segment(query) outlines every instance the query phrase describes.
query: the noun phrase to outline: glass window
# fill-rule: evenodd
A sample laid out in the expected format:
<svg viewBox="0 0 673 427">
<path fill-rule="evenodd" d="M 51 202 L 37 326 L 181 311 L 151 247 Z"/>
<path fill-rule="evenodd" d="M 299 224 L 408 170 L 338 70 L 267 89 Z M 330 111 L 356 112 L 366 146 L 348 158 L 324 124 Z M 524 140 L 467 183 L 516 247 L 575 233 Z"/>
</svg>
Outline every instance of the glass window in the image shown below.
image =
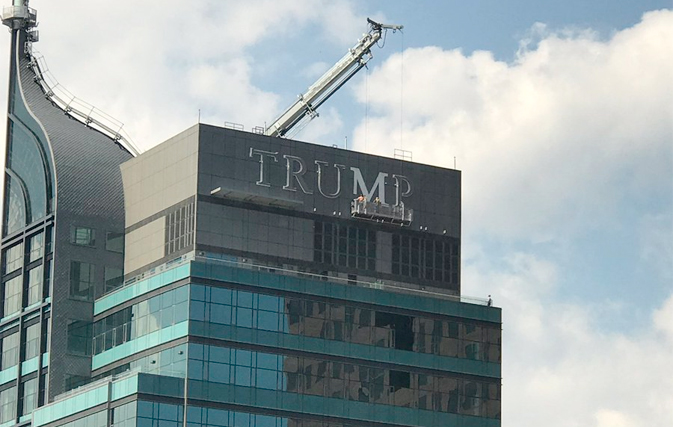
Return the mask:
<svg viewBox="0 0 673 427">
<path fill-rule="evenodd" d="M 218 347 L 210 347 L 210 359 L 222 363 L 230 363 L 231 354 L 229 348 Z M 190 345 L 190 351 L 192 351 L 192 347 Z"/>
<path fill-rule="evenodd" d="M 259 294 L 259 299 L 258 308 L 261 310 L 279 312 L 280 298 L 275 296 Z"/>
<path fill-rule="evenodd" d="M 29 306 L 38 302 L 41 301 L 41 295 L 43 287 L 43 270 L 42 265 L 38 265 L 38 266 L 29 270 L 28 275 L 26 305 Z"/>
<path fill-rule="evenodd" d="M 250 292 L 239 291 L 238 294 L 238 305 L 241 307 L 247 307 L 251 308 L 252 306 L 253 298 L 253 294 L 249 293 Z"/>
<path fill-rule="evenodd" d="M 151 402 L 142 401 L 138 401 L 137 406 L 137 415 L 140 417 L 152 418 L 154 415 L 154 404 Z"/>
<path fill-rule="evenodd" d="M 223 324 L 231 324 L 231 306 L 223 305 L 212 305 L 210 316 L 210 322 L 214 323 Z"/>
<path fill-rule="evenodd" d="M 49 225 L 46 229 L 45 236 L 46 234 L 46 242 L 45 246 L 46 252 L 47 254 L 52 253 L 53 249 L 53 242 L 54 238 L 53 233 L 53 226 Z"/>
<path fill-rule="evenodd" d="M 111 412 L 111 425 L 115 426 L 126 427 L 130 427 L 135 426 L 136 414 L 136 402 L 131 402 L 126 404 L 112 409 Z"/>
<path fill-rule="evenodd" d="M 271 331 L 278 331 L 279 329 L 278 325 L 279 321 L 279 314 L 275 312 L 259 311 L 258 314 L 258 329 L 261 329 Z"/>
<path fill-rule="evenodd" d="M 45 298 L 49 296 L 51 280 L 52 274 L 53 276 L 53 272 L 52 270 L 53 264 L 52 260 L 48 260 L 45 264 L 44 271 L 44 279 L 43 298 Z"/>
<path fill-rule="evenodd" d="M 27 360 L 38 356 L 40 352 L 40 322 L 25 328 L 25 354 L 24 359 Z"/>
<path fill-rule="evenodd" d="M 44 347 L 45 349 L 49 349 L 50 340 L 51 334 L 50 328 L 51 324 L 51 318 L 49 317 L 50 318 L 45 318 L 43 321 L 42 334 L 42 342 L 44 343 Z"/>
<path fill-rule="evenodd" d="M 104 293 L 109 292 L 119 287 L 123 284 L 123 270 L 119 268 L 111 267 L 106 266 L 104 271 L 105 287 Z"/>
<path fill-rule="evenodd" d="M 203 321 L 205 320 L 205 303 L 198 301 L 192 301 L 190 307 L 190 320 Z"/>
<path fill-rule="evenodd" d="M 34 378 L 23 383 L 21 389 L 21 415 L 28 415 L 36 408 L 37 404 L 38 378 Z"/>
<path fill-rule="evenodd" d="M 76 261 L 71 261 L 70 284 L 71 296 L 89 300 L 93 298 L 94 282 L 94 265 L 88 263 Z"/>
<path fill-rule="evenodd" d="M 177 302 L 173 309 L 174 313 L 174 318 L 173 320 L 174 324 L 177 324 L 187 320 L 189 303 L 187 301 Z"/>
<path fill-rule="evenodd" d="M 67 345 L 68 351 L 74 354 L 89 355 L 91 347 L 91 323 L 84 321 L 73 321 L 67 325 Z"/>
<path fill-rule="evenodd" d="M 257 369 L 256 372 L 256 387 L 260 388 L 276 390 L 277 388 L 277 374 L 275 370 Z"/>
<path fill-rule="evenodd" d="M 22 276 L 18 276 L 4 283 L 4 306 L 3 317 L 7 317 L 20 311 L 21 307 Z"/>
<path fill-rule="evenodd" d="M 87 227 L 73 226 L 71 228 L 71 232 L 70 241 L 72 244 L 86 246 L 95 246 L 95 230 Z"/>
<path fill-rule="evenodd" d="M 106 235 L 106 243 L 105 248 L 109 251 L 119 253 L 123 253 L 124 249 L 124 233 L 108 232 Z"/>
<path fill-rule="evenodd" d="M 211 290 L 211 301 L 214 303 L 230 305 L 232 304 L 232 291 L 231 289 L 212 287 Z"/>
<path fill-rule="evenodd" d="M 19 354 L 20 338 L 18 330 L 17 332 L 6 336 L 0 340 L 0 348 L 2 352 L 2 357 L 0 361 L 0 370 L 4 370 L 10 367 L 17 365 L 19 361 Z"/>
<path fill-rule="evenodd" d="M 13 233 L 19 230 L 26 225 L 26 202 L 19 181 L 13 178 L 9 174 L 5 174 L 6 187 L 4 192 L 5 196 L 4 209 L 4 215 L 3 232 L 5 236 Z"/>
<path fill-rule="evenodd" d="M 252 310 L 247 308 L 243 308 L 239 307 L 237 311 L 236 325 L 240 327 L 252 328 Z"/>
<path fill-rule="evenodd" d="M 288 356 L 204 345 L 189 344 L 190 364 L 190 378 L 203 378 L 206 374 L 213 382 L 235 384 L 240 386 L 274 390 L 282 390 L 293 393 L 306 394 L 397 406 L 462 413 L 484 417 L 497 418 L 499 405 L 499 383 L 477 382 L 448 376 L 422 375 L 413 372 L 370 367 L 365 365 L 345 364 L 326 360 Z M 191 422 L 197 422 L 202 416 L 190 411 L 188 417 Z"/>
<path fill-rule="evenodd" d="M 251 368 L 244 366 L 236 366 L 235 375 L 236 375 L 235 380 L 235 384 L 241 386 L 251 386 Z"/>
<path fill-rule="evenodd" d="M 204 320 L 205 303 L 192 301 L 192 309 L 188 310 L 188 286 L 183 286 L 158 295 L 117 312 L 95 322 L 93 329 L 93 344 L 94 354 L 98 354 L 111 348 L 169 326 L 185 321 L 190 312 L 194 320 L 194 314 L 198 312 L 198 320 Z M 220 310 L 212 312 L 220 314 Z"/>
<path fill-rule="evenodd" d="M 8 128 L 9 137 L 8 142 L 7 167 L 15 173 L 21 178 L 30 209 L 29 208 L 31 218 L 27 218 L 27 223 L 32 222 L 44 217 L 47 212 L 47 181 L 44 160 L 38 143 L 34 136 L 19 126 L 10 121 Z"/>
<path fill-rule="evenodd" d="M 314 261 L 332 264 L 338 263 L 339 265 L 374 270 L 376 262 L 376 233 L 362 228 L 337 224 L 333 224 L 320 222 L 315 222 L 314 247 Z"/>
<path fill-rule="evenodd" d="M 174 405 L 159 403 L 159 419 L 163 420 L 176 421 L 178 420 L 178 406 Z"/>
<path fill-rule="evenodd" d="M 17 387 L 15 386 L 0 392 L 0 423 L 2 423 L 14 420 L 16 417 L 16 403 L 17 397 L 16 395 Z"/>
<path fill-rule="evenodd" d="M 227 364 L 215 363 L 212 362 L 208 364 L 208 380 L 210 381 L 222 383 L 230 383 L 230 365 Z"/>
<path fill-rule="evenodd" d="M 32 262 L 37 260 L 41 258 L 43 254 L 44 244 L 44 233 L 40 233 L 30 237 L 29 239 L 27 248 L 28 262 Z"/>
<path fill-rule="evenodd" d="M 12 272 L 22 267 L 23 261 L 23 244 L 19 243 L 7 249 L 3 253 L 3 274 L 7 274 Z"/>
<path fill-rule="evenodd" d="M 165 239 L 166 237 L 165 252 L 166 255 L 179 251 L 194 243 L 194 231 L 195 215 L 194 202 L 191 203 L 176 210 L 166 216 L 166 230 Z"/>
</svg>

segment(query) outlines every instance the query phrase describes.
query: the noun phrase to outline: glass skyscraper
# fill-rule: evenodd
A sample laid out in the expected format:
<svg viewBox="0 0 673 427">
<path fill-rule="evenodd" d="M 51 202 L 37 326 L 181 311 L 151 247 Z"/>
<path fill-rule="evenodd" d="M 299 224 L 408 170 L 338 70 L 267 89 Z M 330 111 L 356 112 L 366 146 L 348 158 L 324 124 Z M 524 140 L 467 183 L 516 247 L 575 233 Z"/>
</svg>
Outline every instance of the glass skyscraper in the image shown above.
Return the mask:
<svg viewBox="0 0 673 427">
<path fill-rule="evenodd" d="M 484 301 L 460 296 L 460 172 L 323 146 L 200 124 L 139 155 L 107 126 L 64 107 L 51 91 L 33 51 L 35 12 L 22 0 L 3 12 L 3 22 L 13 30 L 2 243 L 2 309 L 0 327 L 0 426 L 143 426 L 329 427 L 384 426 L 500 426 L 501 310 Z"/>
</svg>

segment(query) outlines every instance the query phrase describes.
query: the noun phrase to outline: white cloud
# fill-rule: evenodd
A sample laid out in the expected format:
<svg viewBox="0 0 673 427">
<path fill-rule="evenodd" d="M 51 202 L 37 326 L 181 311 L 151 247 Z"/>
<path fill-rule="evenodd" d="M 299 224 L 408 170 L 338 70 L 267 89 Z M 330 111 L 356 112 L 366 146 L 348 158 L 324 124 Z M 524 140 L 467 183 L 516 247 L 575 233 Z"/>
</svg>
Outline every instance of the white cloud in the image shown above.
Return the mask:
<svg viewBox="0 0 673 427">
<path fill-rule="evenodd" d="M 670 344 L 673 344 L 673 296 L 665 301 L 661 308 L 656 311 L 653 316 L 654 325 L 657 331 L 664 335 L 664 339 L 668 340 Z"/>
<path fill-rule="evenodd" d="M 632 420 L 626 415 L 615 410 L 600 410 L 596 415 L 596 420 L 597 422 L 596 427 L 630 427 L 635 425 L 633 420 Z"/>
<path fill-rule="evenodd" d="M 556 299 L 559 269 L 554 263 L 531 254 L 518 253 L 503 259 L 494 260 L 482 255 L 472 258 L 464 270 L 464 281 L 478 294 L 492 293 L 496 306 L 503 306 L 503 426 L 588 427 L 666 427 L 673 418 L 673 368 L 670 363 L 673 345 L 673 295 L 654 313 L 651 324 L 634 337 L 620 332 L 605 333 L 599 327 L 602 311 L 611 309 L 610 303 L 570 304 Z"/>
<path fill-rule="evenodd" d="M 326 62 L 320 61 L 312 64 L 302 71 L 302 75 L 306 77 L 311 79 L 316 80 L 321 76 L 333 65 Z"/>
<path fill-rule="evenodd" d="M 322 107 L 319 113 L 319 117 L 312 121 L 311 124 L 300 130 L 293 138 L 304 141 L 321 142 L 329 143 L 329 145 L 335 144 L 344 149 L 344 144 L 343 139 L 334 140 L 332 137 L 338 130 L 342 128 L 343 123 L 339 113 L 334 107 Z"/>
<path fill-rule="evenodd" d="M 465 229 L 469 233 L 482 233 L 540 241 L 562 238 L 578 228 L 619 227 L 612 214 L 623 205 L 648 197 L 670 194 L 673 157 L 673 85 L 673 10 L 647 13 L 640 24 L 617 33 L 608 41 L 597 40 L 590 31 L 575 31 L 564 37 L 550 32 L 537 42 L 534 50 L 522 49 L 517 60 L 511 64 L 496 61 L 489 52 L 476 52 L 468 56 L 457 50 L 447 51 L 437 47 L 409 49 L 404 52 L 404 97 L 400 98 L 402 55 L 394 55 L 370 74 L 367 91 L 361 86 L 355 89 L 362 103 L 367 98 L 372 112 L 366 124 L 362 123 L 355 133 L 355 143 L 391 157 L 391 145 L 414 151 L 415 161 L 451 166 L 455 155 L 463 172 Z M 400 108 L 404 110 L 403 139 L 400 143 Z"/>
</svg>

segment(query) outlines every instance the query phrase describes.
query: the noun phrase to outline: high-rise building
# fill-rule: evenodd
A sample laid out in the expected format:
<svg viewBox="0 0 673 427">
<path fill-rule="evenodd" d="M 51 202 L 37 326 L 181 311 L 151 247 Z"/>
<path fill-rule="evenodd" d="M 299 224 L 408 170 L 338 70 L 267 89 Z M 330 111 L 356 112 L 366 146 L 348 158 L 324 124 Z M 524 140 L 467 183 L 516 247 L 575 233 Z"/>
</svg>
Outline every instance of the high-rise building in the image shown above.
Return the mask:
<svg viewBox="0 0 673 427">
<path fill-rule="evenodd" d="M 33 52 L 35 13 L 21 0 L 3 12 L 3 23 L 13 28 L 2 244 L 2 310 L 0 324 L 0 427 L 19 425 L 90 427 L 199 426 L 276 427 L 434 426 L 500 426 L 501 311 L 486 301 L 460 296 L 460 172 L 253 133 L 198 124 L 139 156 L 112 128 L 69 107 L 54 95 Z"/>
</svg>

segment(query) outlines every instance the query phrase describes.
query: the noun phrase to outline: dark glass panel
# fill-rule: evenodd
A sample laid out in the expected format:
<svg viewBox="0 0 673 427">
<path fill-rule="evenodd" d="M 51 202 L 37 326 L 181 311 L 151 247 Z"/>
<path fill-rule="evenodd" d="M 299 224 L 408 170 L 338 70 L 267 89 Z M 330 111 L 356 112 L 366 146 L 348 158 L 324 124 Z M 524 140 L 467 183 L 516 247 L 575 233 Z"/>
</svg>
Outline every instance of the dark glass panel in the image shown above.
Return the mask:
<svg viewBox="0 0 673 427">
<path fill-rule="evenodd" d="M 28 198 L 28 205 L 26 211 L 27 217 L 25 222 L 30 223 L 45 217 L 47 213 L 47 186 L 45 166 L 42 152 L 33 136 L 25 131 L 23 128 L 10 121 L 9 126 L 9 144 L 7 166 L 10 169 L 21 179 Z"/>
<path fill-rule="evenodd" d="M 5 206 L 3 230 L 4 235 L 9 235 L 21 229 L 27 223 L 26 216 L 26 202 L 19 181 L 6 174 L 5 177 L 6 182 L 4 207 Z"/>
<path fill-rule="evenodd" d="M 77 226 L 72 226 L 71 228 L 70 241 L 72 244 L 84 246 L 95 246 L 95 230 L 91 228 L 87 227 Z"/>
<path fill-rule="evenodd" d="M 89 263 L 76 261 L 71 261 L 70 278 L 70 292 L 71 296 L 88 300 L 92 299 L 95 283 L 94 275 L 95 271 L 95 266 Z"/>
<path fill-rule="evenodd" d="M 124 233 L 108 232 L 106 235 L 106 243 L 105 248 L 109 251 L 119 253 L 123 253 L 124 247 Z"/>
</svg>

